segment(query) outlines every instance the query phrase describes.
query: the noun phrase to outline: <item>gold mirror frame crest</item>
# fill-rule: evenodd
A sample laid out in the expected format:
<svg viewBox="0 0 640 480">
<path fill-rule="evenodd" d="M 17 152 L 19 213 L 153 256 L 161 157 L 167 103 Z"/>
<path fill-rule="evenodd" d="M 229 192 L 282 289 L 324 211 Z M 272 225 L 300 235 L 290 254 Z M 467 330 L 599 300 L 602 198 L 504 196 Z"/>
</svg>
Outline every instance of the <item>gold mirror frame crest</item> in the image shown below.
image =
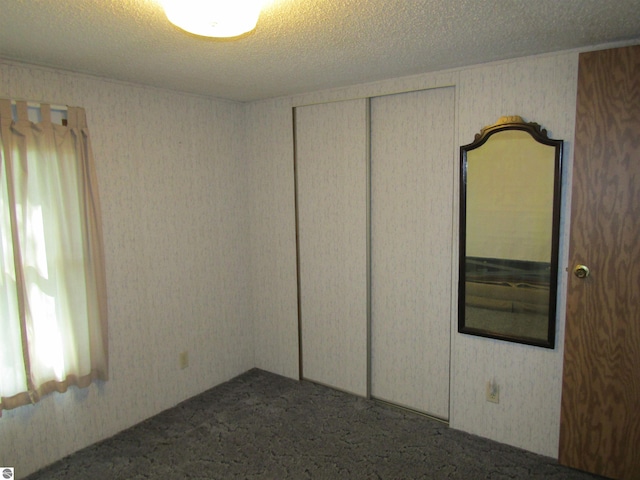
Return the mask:
<svg viewBox="0 0 640 480">
<path fill-rule="evenodd" d="M 516 115 L 512 116 L 501 116 L 495 124 L 483 127 L 480 132 L 475 135 L 473 144 L 478 143 L 481 139 L 497 130 L 509 129 L 509 127 L 514 127 L 519 128 L 523 126 L 527 126 L 532 131 L 536 133 L 540 138 L 549 139 L 547 130 L 542 128 L 540 124 L 533 122 L 525 122 L 522 117 Z"/>
</svg>

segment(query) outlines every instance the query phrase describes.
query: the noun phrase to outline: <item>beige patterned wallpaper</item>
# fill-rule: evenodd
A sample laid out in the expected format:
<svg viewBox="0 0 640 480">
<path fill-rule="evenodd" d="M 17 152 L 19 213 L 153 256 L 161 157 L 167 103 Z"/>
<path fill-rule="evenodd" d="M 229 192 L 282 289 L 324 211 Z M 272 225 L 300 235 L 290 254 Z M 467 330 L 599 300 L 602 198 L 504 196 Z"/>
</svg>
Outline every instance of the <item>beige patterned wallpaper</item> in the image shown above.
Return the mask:
<svg viewBox="0 0 640 480">
<path fill-rule="evenodd" d="M 0 97 L 84 106 L 91 132 L 103 210 L 108 290 L 111 381 L 82 390 L 72 388 L 65 394 L 52 394 L 37 405 L 4 412 L 0 422 L 0 465 L 12 465 L 20 477 L 77 449 L 111 435 L 181 401 L 251 368 L 254 364 L 250 317 L 249 248 L 247 214 L 247 166 L 238 153 L 243 144 L 244 114 L 242 105 L 22 65 L 0 62 Z M 178 356 L 185 351 L 189 354 L 189 367 L 181 370 Z"/>
<path fill-rule="evenodd" d="M 458 112 L 459 144 L 469 144 L 482 126 L 494 123 L 501 115 L 520 115 L 527 121 L 535 121 L 547 129 L 550 137 L 564 140 L 564 190 L 561 226 L 559 300 L 557 317 L 558 323 L 555 349 L 551 350 L 462 335 L 454 335 L 452 346 L 452 427 L 461 429 L 556 458 L 558 450 L 564 328 L 566 277 L 570 185 L 569 178 L 572 164 L 578 53 L 567 53 L 554 55 L 522 59 L 495 65 L 482 66 L 461 72 L 459 88 L 460 101 Z M 484 382 L 494 378 L 501 388 L 499 405 L 484 401 Z"/>
<path fill-rule="evenodd" d="M 251 261 L 251 306 L 252 310 L 255 365 L 265 370 L 292 378 L 299 378 L 296 254 L 295 210 L 292 112 L 290 99 L 283 99 L 264 103 L 251 104 L 247 106 L 247 119 L 246 134 L 247 158 L 246 173 L 249 180 L 250 220 L 251 229 L 249 254 Z"/>
</svg>

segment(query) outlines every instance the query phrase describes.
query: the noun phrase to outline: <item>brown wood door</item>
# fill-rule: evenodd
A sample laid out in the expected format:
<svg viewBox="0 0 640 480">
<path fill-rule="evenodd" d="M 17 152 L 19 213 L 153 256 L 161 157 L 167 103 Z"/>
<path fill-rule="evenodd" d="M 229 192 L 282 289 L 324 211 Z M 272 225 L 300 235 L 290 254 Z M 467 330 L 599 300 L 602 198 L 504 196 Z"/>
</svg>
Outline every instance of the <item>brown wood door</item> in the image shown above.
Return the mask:
<svg viewBox="0 0 640 480">
<path fill-rule="evenodd" d="M 568 289 L 559 459 L 562 464 L 615 479 L 640 479 L 640 46 L 580 54 L 572 198 Z M 590 275 L 582 279 L 573 274 L 574 267 L 580 263 L 590 268 Z"/>
</svg>

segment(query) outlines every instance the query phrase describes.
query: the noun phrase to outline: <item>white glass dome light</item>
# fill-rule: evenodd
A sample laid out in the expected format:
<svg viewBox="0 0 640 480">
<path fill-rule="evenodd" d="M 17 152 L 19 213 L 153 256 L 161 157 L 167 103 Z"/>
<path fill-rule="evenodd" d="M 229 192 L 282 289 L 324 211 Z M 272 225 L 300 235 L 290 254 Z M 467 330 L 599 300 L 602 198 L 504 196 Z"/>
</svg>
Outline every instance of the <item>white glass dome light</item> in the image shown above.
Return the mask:
<svg viewBox="0 0 640 480">
<path fill-rule="evenodd" d="M 202 36 L 221 38 L 235 37 L 251 31 L 255 28 L 263 5 L 265 0 L 161 0 L 167 18 L 174 24 L 185 31 Z"/>
</svg>

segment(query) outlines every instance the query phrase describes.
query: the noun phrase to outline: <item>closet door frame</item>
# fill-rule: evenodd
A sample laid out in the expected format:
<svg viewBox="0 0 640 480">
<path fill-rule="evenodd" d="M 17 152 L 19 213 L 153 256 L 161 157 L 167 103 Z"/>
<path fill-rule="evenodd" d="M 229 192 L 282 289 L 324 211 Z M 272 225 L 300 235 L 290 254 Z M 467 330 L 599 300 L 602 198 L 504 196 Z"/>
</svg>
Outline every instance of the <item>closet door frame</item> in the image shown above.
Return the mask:
<svg viewBox="0 0 640 480">
<path fill-rule="evenodd" d="M 313 104 L 305 104 L 292 107 L 293 142 L 294 148 L 294 184 L 295 206 L 296 246 L 297 301 L 298 311 L 298 342 L 299 376 L 300 380 L 307 380 L 351 393 L 355 393 L 369 399 L 376 399 L 372 396 L 373 384 L 373 353 L 372 348 L 373 336 L 372 331 L 373 313 L 372 284 L 374 280 L 372 273 L 372 240 L 372 215 L 372 178 L 371 101 L 375 98 L 407 94 L 444 88 L 455 88 L 455 85 L 449 84 L 394 93 L 357 98 L 355 100 L 364 101 L 366 133 L 366 159 L 364 171 L 366 188 L 365 211 L 365 236 L 366 248 L 365 259 L 366 297 L 365 303 L 366 313 L 366 363 L 365 388 L 358 392 L 308 377 L 308 370 L 305 366 L 305 347 L 303 339 L 304 323 L 303 301 L 302 297 L 303 285 L 301 269 L 301 246 L 300 223 L 301 219 L 300 190 L 300 177 L 298 127 L 298 109 L 313 106 Z M 452 235 L 455 236 L 455 203 L 451 204 Z M 451 264 L 451 273 L 457 272 L 455 263 L 457 259 L 452 253 Z M 454 316 L 455 300 L 451 296 L 450 303 L 450 313 Z M 452 143 L 450 162 L 455 163 L 454 155 L 457 150 Z M 447 277 L 446 282 L 452 289 L 455 279 Z M 451 318 L 448 318 L 446 328 L 451 336 Z M 450 407 L 450 379 L 451 367 L 449 363 L 449 383 L 447 387 L 449 391 L 449 409 Z M 456 178 L 450 178 L 450 186 L 455 190 Z M 455 109 L 457 95 L 454 91 L 453 98 L 453 108 Z M 455 137 L 455 115 L 452 134 L 452 142 Z M 455 191 L 451 191 L 452 202 L 455 202 Z M 352 100 L 343 100 L 329 103 L 348 102 Z M 449 360 L 451 352 L 451 346 L 449 337 Z M 454 177 L 456 169 L 452 167 L 454 172 Z"/>
</svg>

